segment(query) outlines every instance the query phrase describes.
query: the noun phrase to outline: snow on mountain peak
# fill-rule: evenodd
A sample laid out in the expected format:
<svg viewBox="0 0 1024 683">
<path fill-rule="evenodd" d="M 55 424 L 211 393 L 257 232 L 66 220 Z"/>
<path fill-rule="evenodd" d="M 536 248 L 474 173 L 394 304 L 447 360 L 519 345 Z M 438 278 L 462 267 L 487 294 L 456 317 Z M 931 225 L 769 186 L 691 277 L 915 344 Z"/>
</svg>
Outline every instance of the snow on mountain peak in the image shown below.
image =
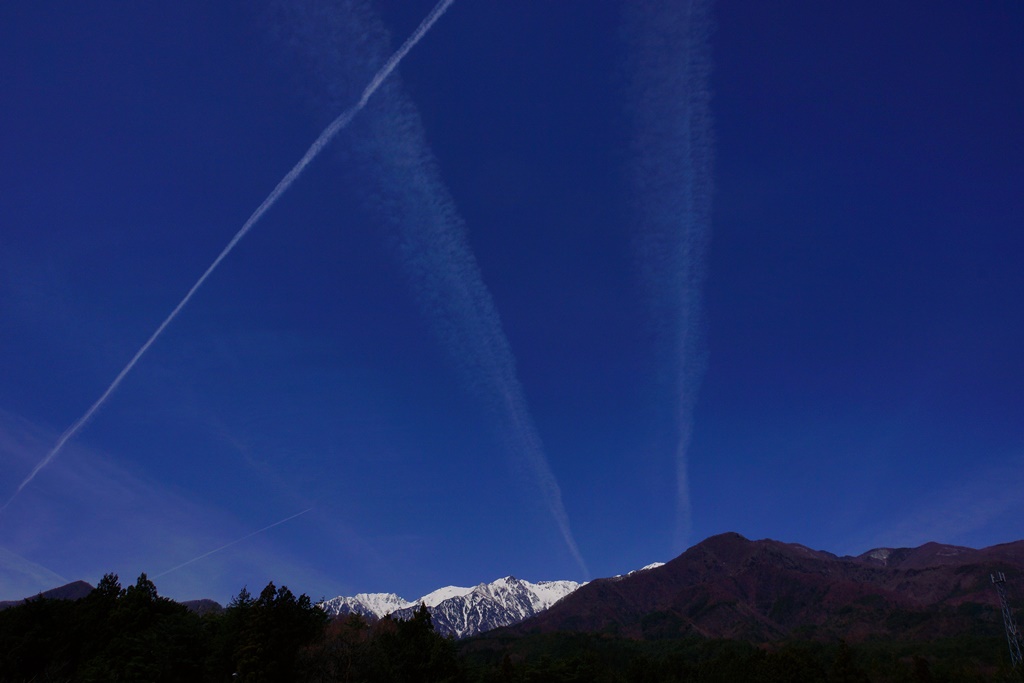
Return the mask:
<svg viewBox="0 0 1024 683">
<path fill-rule="evenodd" d="M 533 597 L 532 605 L 535 612 L 543 611 L 549 608 L 555 603 L 585 584 L 564 580 L 562 581 L 544 581 L 534 584 L 523 581 Z"/>
<path fill-rule="evenodd" d="M 408 608 L 417 604 L 406 600 L 393 593 L 359 593 L 352 597 L 339 596 L 321 603 L 325 611 L 332 615 L 354 613 L 369 617 L 380 618 L 397 611 Z"/>
<path fill-rule="evenodd" d="M 465 637 L 502 626 L 510 625 L 543 611 L 582 585 L 573 581 L 547 581 L 534 583 L 507 576 L 488 583 L 481 583 L 474 587 L 445 586 L 429 593 L 415 601 L 408 601 L 392 593 L 364 593 L 351 597 L 340 596 L 324 602 L 322 606 L 328 614 L 335 615 L 354 613 L 373 618 L 382 618 L 389 615 L 399 619 L 410 619 L 421 603 L 426 605 L 431 614 L 435 629 L 442 634 Z"/>
<path fill-rule="evenodd" d="M 446 600 L 451 598 L 464 596 L 474 590 L 474 588 L 454 586 L 445 586 L 425 595 L 415 602 L 416 605 L 423 603 L 429 608 L 435 607 Z"/>
<path fill-rule="evenodd" d="M 440 633 L 462 638 L 500 627 L 514 624 L 544 611 L 583 585 L 574 581 L 542 581 L 534 584 L 509 575 L 487 583 L 481 583 L 473 587 L 447 586 L 433 591 L 414 601 L 408 601 L 392 593 L 359 594 L 353 597 L 338 597 L 321 603 L 329 615 L 356 613 L 371 618 L 382 618 L 388 615 L 398 619 L 410 619 L 422 603 L 430 612 L 435 629 Z M 654 562 L 628 574 L 659 568 L 665 563 Z"/>
<path fill-rule="evenodd" d="M 558 600 L 577 589 L 580 584 L 572 581 L 553 581 L 534 584 L 508 575 L 489 583 L 482 583 L 462 594 L 440 602 L 431 611 L 435 627 L 441 633 L 464 637 L 503 626 L 514 624 L 547 609 Z"/>
<path fill-rule="evenodd" d="M 659 567 L 664 566 L 665 563 L 661 562 L 655 562 L 642 567 L 642 568 L 630 571 L 626 575 L 620 574 L 616 575 L 611 579 L 620 579 L 625 576 L 629 576 L 645 571 L 658 568 Z"/>
</svg>

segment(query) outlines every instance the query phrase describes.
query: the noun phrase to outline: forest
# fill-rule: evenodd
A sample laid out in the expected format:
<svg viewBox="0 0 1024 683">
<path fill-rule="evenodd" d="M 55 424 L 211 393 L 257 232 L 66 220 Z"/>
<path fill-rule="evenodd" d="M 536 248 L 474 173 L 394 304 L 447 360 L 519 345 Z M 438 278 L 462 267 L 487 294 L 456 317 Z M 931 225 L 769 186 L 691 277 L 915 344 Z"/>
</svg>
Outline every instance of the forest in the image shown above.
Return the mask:
<svg viewBox="0 0 1024 683">
<path fill-rule="evenodd" d="M 898 683 L 1021 682 L 1024 677 L 1010 668 L 1005 641 L 985 635 L 927 642 L 866 640 L 859 643 L 798 641 L 764 644 L 693 637 L 643 641 L 590 633 L 535 634 L 517 637 L 493 633 L 459 642 L 435 633 L 428 610 L 422 606 L 410 620 L 383 619 L 371 622 L 356 614 L 331 619 L 307 596 L 270 583 L 255 597 L 243 588 L 224 609 L 199 614 L 157 593 L 155 585 L 143 573 L 133 586 L 122 587 L 117 576 L 108 573 L 85 598 L 74 600 L 35 598 L 0 612 L 0 683 L 93 681 L 156 682 L 238 681 L 247 683 L 322 682 L 584 682 L 775 683 Z"/>
</svg>

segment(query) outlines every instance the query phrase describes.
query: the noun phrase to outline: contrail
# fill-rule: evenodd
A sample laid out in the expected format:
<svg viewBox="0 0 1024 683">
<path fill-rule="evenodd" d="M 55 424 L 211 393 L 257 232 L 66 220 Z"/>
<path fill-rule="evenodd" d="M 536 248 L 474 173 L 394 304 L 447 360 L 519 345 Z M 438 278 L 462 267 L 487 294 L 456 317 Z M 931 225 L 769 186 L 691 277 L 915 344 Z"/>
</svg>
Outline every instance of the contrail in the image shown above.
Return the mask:
<svg viewBox="0 0 1024 683">
<path fill-rule="evenodd" d="M 558 535 L 585 576 L 590 574 L 573 536 L 559 486 L 548 461 L 516 369 L 516 361 L 496 307 L 467 238 L 465 225 L 428 144 L 420 114 L 397 80 L 389 80 L 374 103 L 374 115 L 360 122 L 369 129 L 351 140 L 351 151 L 365 170 L 360 179 L 368 190 L 360 193 L 370 211 L 386 224 L 418 306 L 466 385 L 489 412 L 511 462 L 555 524 Z M 357 60 L 349 58 L 354 45 L 363 50 L 381 50 L 388 36 L 365 2 L 289 1 L 287 42 L 310 65 L 309 72 L 321 75 L 318 93 L 339 92 Z"/>
<path fill-rule="evenodd" d="M 217 548 L 185 562 L 152 577 L 154 579 L 159 578 L 212 555 L 234 545 L 305 514 L 314 509 L 311 507 L 298 513 L 276 522 Z"/>
<path fill-rule="evenodd" d="M 391 172 L 409 173 L 408 183 L 386 184 L 381 190 L 400 190 L 406 194 L 396 199 L 402 213 L 389 217 L 402 232 L 400 247 L 420 304 L 472 390 L 492 411 L 505 433 L 504 439 L 511 453 L 522 462 L 553 519 L 568 550 L 587 579 L 590 574 L 573 535 L 559 485 L 547 459 L 542 441 L 530 412 L 523 387 L 518 377 L 515 358 L 494 302 L 465 234 L 464 223 L 432 162 L 395 168 Z M 417 147 L 423 157 L 431 156 L 424 139 L 411 136 L 394 142 Z"/>
<path fill-rule="evenodd" d="M 4 581 L 13 583 L 20 575 L 28 578 L 35 586 L 41 589 L 48 589 L 52 587 L 66 584 L 70 581 L 64 577 L 43 566 L 29 560 L 0 545 L 0 568 L 6 576 Z M 8 585 L 6 589 L 11 590 L 12 586 Z"/>
<path fill-rule="evenodd" d="M 407 54 L 445 12 L 455 0 L 440 0 L 414 32 L 377 72 L 363 91 L 358 102 L 331 122 L 310 147 L 300 160 L 284 177 L 254 212 L 179 303 L 137 352 L 100 397 L 80 418 L 65 431 L 51 451 L 35 467 L 0 510 L 4 511 L 41 470 L 55 458 L 67 442 L 78 433 L 106 401 L 136 364 L 179 313 L 222 261 L 298 177 L 306 167 L 322 150 L 364 107 L 381 84 Z"/>
<path fill-rule="evenodd" d="M 375 184 L 369 196 L 380 199 L 376 208 L 397 233 L 400 255 L 419 305 L 467 383 L 480 401 L 491 411 L 502 432 L 502 439 L 517 465 L 521 465 L 555 523 L 563 542 L 586 578 L 590 574 L 573 535 L 558 483 L 550 465 L 518 376 L 515 358 L 494 302 L 468 240 L 464 222 L 446 186 L 429 147 L 418 110 L 394 84 L 379 100 L 389 112 L 368 122 L 375 132 L 358 140 L 372 171 L 366 178 Z"/>
<path fill-rule="evenodd" d="M 710 0 L 660 1 L 628 3 L 626 17 L 631 46 L 632 95 L 631 110 L 634 126 L 633 180 L 641 267 L 650 298 L 652 319 L 659 325 L 660 367 L 670 367 L 672 399 L 677 504 L 674 543 L 677 551 L 687 544 L 692 522 L 688 462 L 696 395 L 707 364 L 701 294 L 705 277 L 705 261 L 711 227 L 712 169 L 713 148 L 709 85 L 710 69 Z"/>
</svg>

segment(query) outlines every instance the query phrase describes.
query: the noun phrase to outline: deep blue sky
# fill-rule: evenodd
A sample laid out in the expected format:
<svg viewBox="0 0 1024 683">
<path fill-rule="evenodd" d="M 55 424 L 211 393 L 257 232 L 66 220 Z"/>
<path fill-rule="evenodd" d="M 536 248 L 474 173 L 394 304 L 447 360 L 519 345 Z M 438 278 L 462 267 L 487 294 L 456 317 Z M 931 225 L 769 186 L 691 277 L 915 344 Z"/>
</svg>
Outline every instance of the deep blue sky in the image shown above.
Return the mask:
<svg viewBox="0 0 1024 683">
<path fill-rule="evenodd" d="M 510 573 L 529 580 L 583 579 L 536 475 L 537 451 L 557 483 L 571 531 L 592 577 L 619 573 L 677 554 L 677 398 L 672 395 L 681 362 L 664 353 L 664 320 L 654 320 L 639 219 L 652 197 L 637 191 L 637 164 L 679 168 L 675 147 L 639 143 L 638 121 L 659 118 L 637 94 L 676 67 L 677 46 L 665 46 L 663 64 L 637 63 L 637 30 L 614 2 L 472 2 L 457 0 L 364 109 L 224 262 L 89 424 L 0 515 L 0 600 L 113 570 L 127 583 L 144 570 L 153 576 L 311 507 L 309 512 L 155 580 L 162 594 L 226 600 L 244 585 L 257 590 L 271 579 L 316 597 L 391 590 L 411 599 L 444 584 L 470 585 Z M 1024 5 L 1014 3 L 722 2 L 715 4 L 710 39 L 713 208 L 703 286 L 678 295 L 701 304 L 699 359 L 688 462 L 691 519 L 686 545 L 727 529 L 843 553 L 933 540 L 976 546 L 1019 539 L 1024 505 L 1024 267 Z M 10 2 L 0 7 L 0 439 L 0 497 L 6 501 L 67 428 L 93 403 L 325 125 L 354 102 L 375 71 L 434 5 L 420 0 L 265 2 L 92 3 Z M 415 244 L 435 215 L 461 225 L 479 277 Z M 467 334 L 442 282 L 480 283 L 496 317 Z M 526 410 L 516 423 L 502 407 L 517 390 Z M 530 456 L 517 445 L 531 428 L 543 446 Z M 515 359 L 510 379 L 500 348 Z"/>
</svg>

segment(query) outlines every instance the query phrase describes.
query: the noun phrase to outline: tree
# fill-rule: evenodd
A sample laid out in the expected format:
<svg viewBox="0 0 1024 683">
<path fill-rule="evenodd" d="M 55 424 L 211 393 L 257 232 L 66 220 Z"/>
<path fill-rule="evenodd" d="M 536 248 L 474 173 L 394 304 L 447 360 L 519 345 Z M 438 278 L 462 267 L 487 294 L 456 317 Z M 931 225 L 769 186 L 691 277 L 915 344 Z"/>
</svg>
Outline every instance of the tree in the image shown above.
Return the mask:
<svg viewBox="0 0 1024 683">
<path fill-rule="evenodd" d="M 830 681 L 837 683 L 866 683 L 868 679 L 865 673 L 858 667 L 854 661 L 852 651 L 845 641 L 840 641 L 836 651 L 830 675 Z"/>
<path fill-rule="evenodd" d="M 285 586 L 278 589 L 270 581 L 255 601 L 249 603 L 242 595 L 235 609 L 243 616 L 235 653 L 236 671 L 241 681 L 257 681 L 261 683 L 275 683 L 295 680 L 299 650 L 319 639 L 328 620 L 323 610 L 313 605 L 305 593 L 298 598 Z"/>
<path fill-rule="evenodd" d="M 430 613 L 422 602 L 410 620 L 397 622 L 396 645 L 400 679 L 411 682 L 424 681 L 443 681 L 454 680 L 458 674 L 458 667 L 453 642 L 435 633 Z"/>
<path fill-rule="evenodd" d="M 107 575 L 85 601 L 87 610 L 85 625 L 96 629 L 84 635 L 87 654 L 80 669 L 78 679 L 84 681 L 110 681 L 115 680 L 164 682 L 198 680 L 202 673 L 203 650 L 198 617 L 176 602 L 159 596 L 153 583 L 143 572 L 134 585 L 122 590 L 115 575 Z"/>
</svg>

